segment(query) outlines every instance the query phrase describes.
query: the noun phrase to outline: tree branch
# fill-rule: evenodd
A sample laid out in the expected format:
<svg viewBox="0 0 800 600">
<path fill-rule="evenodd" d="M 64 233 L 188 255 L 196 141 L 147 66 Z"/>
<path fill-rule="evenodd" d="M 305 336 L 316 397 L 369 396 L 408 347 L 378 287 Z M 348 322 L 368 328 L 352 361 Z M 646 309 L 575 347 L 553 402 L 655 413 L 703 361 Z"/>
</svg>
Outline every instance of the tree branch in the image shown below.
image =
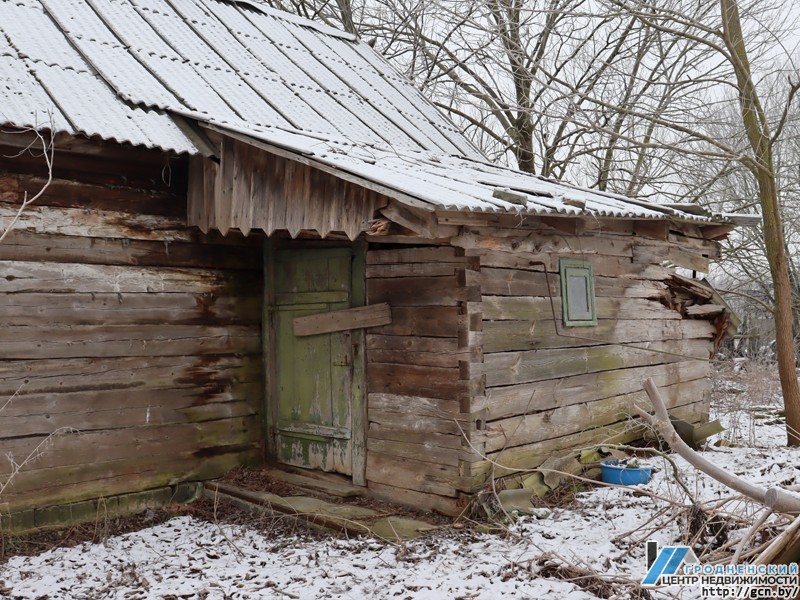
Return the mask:
<svg viewBox="0 0 800 600">
<path fill-rule="evenodd" d="M 655 410 L 655 417 L 637 405 L 636 409 L 640 416 L 656 430 L 675 452 L 696 468 L 734 490 L 770 508 L 776 512 L 795 514 L 800 514 L 800 496 L 779 488 L 763 489 L 715 465 L 693 450 L 680 438 L 671 422 L 664 402 L 657 387 L 651 377 L 643 381 L 643 386 Z"/>
</svg>

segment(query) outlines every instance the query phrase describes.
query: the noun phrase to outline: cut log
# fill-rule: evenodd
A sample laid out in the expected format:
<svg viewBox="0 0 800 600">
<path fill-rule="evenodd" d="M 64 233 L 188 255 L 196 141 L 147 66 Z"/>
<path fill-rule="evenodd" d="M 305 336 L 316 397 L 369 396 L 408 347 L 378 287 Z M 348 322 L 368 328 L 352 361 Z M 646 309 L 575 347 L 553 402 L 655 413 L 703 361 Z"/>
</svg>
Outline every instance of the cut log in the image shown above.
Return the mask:
<svg viewBox="0 0 800 600">
<path fill-rule="evenodd" d="M 704 305 L 693 305 L 686 308 L 686 315 L 691 317 L 704 318 L 715 316 L 723 313 L 727 309 L 723 306 L 712 304 L 706 304 Z"/>
</svg>

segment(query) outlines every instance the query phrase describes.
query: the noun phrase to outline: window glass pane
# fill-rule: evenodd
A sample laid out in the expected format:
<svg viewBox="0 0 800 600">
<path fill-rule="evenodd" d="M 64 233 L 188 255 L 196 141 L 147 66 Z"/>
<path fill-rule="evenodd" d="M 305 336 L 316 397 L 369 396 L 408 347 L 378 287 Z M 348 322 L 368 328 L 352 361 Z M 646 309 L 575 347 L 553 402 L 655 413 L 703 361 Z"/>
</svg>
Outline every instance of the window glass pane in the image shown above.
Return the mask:
<svg viewBox="0 0 800 600">
<path fill-rule="evenodd" d="M 563 322 L 566 327 L 583 327 L 597 325 L 592 266 L 588 261 L 571 259 L 559 259 L 559 271 L 561 278 L 561 287 Z"/>
<path fill-rule="evenodd" d="M 570 320 L 589 320 L 592 318 L 590 300 L 589 296 L 588 273 L 569 273 L 567 278 L 568 286 L 568 311 Z"/>
</svg>

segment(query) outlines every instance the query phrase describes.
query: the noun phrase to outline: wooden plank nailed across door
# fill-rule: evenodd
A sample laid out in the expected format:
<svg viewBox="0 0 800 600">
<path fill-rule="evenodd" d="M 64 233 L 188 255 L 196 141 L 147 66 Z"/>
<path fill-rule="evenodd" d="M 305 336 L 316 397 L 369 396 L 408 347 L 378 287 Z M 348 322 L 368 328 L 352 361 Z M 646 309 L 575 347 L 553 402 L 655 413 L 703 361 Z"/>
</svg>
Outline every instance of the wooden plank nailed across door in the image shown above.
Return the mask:
<svg viewBox="0 0 800 600">
<path fill-rule="evenodd" d="M 294 335 L 300 337 L 370 327 L 386 325 L 392 322 L 391 308 L 387 302 L 367 306 L 326 312 L 308 316 L 293 318 L 293 329 Z"/>
</svg>

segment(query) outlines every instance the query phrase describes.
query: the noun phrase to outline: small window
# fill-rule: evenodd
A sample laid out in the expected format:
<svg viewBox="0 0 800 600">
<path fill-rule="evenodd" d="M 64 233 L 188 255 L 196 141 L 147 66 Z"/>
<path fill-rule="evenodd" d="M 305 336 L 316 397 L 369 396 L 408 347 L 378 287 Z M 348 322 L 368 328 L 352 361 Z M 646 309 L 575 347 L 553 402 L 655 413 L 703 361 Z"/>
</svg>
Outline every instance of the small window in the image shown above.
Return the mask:
<svg viewBox="0 0 800 600">
<path fill-rule="evenodd" d="M 591 326 L 597 324 L 592 266 L 588 261 L 561 259 L 559 263 L 560 273 L 563 321 L 566 326 Z"/>
</svg>

